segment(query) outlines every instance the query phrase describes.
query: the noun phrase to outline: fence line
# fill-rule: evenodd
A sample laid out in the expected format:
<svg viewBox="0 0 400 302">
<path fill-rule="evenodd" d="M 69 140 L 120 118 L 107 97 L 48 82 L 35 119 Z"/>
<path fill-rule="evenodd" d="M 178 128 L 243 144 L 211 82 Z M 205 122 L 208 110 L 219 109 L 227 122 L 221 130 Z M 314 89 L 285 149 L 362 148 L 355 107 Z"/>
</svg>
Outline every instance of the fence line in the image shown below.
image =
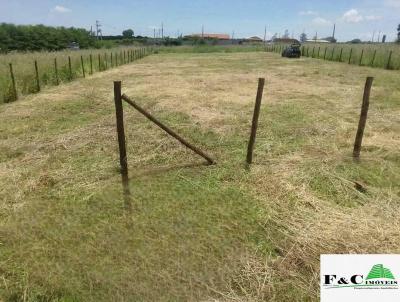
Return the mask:
<svg viewBox="0 0 400 302">
<path fill-rule="evenodd" d="M 143 55 L 135 57 L 134 54 L 138 50 L 121 51 L 121 64 L 118 64 L 118 57 L 111 52 L 110 56 L 108 56 L 108 52 L 104 53 L 104 58 L 101 58 L 100 52 L 98 55 L 98 66 L 97 70 L 94 70 L 93 61 L 93 55 L 91 52 L 86 58 L 82 55 L 74 60 L 69 55 L 67 58 L 67 64 L 59 68 L 57 58 L 54 58 L 54 69 L 47 67 L 45 72 L 41 75 L 40 71 L 42 70 L 40 63 L 35 59 L 33 63 L 34 70 L 33 77 L 21 77 L 21 86 L 19 86 L 18 74 L 13 67 L 12 63 L 9 63 L 9 80 L 8 89 L 6 85 L 2 97 L 2 101 L 6 103 L 18 100 L 18 91 L 23 94 L 35 93 L 41 91 L 42 86 L 50 85 L 58 85 L 63 81 L 67 82 L 79 77 L 83 78 L 87 78 L 85 67 L 87 63 L 89 66 L 89 75 L 92 75 L 96 72 L 101 72 L 120 65 L 130 63 L 142 58 L 152 53 L 147 47 L 138 49 Z M 18 86 L 22 88 L 18 90 Z"/>
<path fill-rule="evenodd" d="M 348 47 L 346 51 L 344 47 L 340 47 L 340 52 L 335 53 L 336 47 L 332 45 L 332 49 L 330 52 L 330 46 L 325 47 L 322 57 L 321 54 L 321 47 L 319 46 L 317 51 L 315 51 L 316 46 L 309 46 L 303 45 L 301 48 L 301 56 L 338 62 L 347 62 L 350 64 L 380 68 L 391 70 L 400 70 L 400 50 L 397 52 L 392 49 L 381 49 L 380 53 L 376 48 L 367 49 L 363 47 Z M 265 47 L 265 51 L 280 53 L 284 49 L 288 47 L 287 45 L 274 45 Z"/>
</svg>

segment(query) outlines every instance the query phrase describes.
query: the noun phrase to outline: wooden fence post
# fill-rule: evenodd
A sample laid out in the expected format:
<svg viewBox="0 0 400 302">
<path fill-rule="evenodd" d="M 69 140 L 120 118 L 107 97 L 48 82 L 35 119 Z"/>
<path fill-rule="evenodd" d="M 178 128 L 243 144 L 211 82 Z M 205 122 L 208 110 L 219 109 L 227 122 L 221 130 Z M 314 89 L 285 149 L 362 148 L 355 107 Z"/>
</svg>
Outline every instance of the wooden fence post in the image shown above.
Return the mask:
<svg viewBox="0 0 400 302">
<path fill-rule="evenodd" d="M 59 85 L 59 81 L 58 70 L 57 62 L 57 58 L 55 58 L 54 61 L 55 75 L 56 85 Z"/>
<path fill-rule="evenodd" d="M 352 55 L 353 49 L 351 48 L 349 56 L 348 64 L 351 64 Z"/>
<path fill-rule="evenodd" d="M 387 71 L 388 70 L 391 68 L 390 63 L 391 63 L 392 53 L 394 51 L 390 51 L 386 67 Z"/>
<path fill-rule="evenodd" d="M 353 158 L 357 160 L 359 159 L 364 132 L 365 127 L 368 113 L 369 105 L 369 101 L 371 89 L 374 77 L 368 77 L 365 84 L 364 92 L 361 111 L 359 123 L 354 146 L 353 154 Z"/>
<path fill-rule="evenodd" d="M 265 80 L 264 78 L 259 78 L 258 87 L 255 105 L 253 116 L 251 131 L 250 137 L 248 145 L 247 156 L 247 164 L 252 164 L 254 147 L 255 142 L 259 116 L 260 112 L 261 103 L 262 99 Z"/>
<path fill-rule="evenodd" d="M 40 92 L 41 88 L 40 87 L 40 83 L 39 74 L 37 60 L 35 60 L 34 63 L 35 69 L 36 85 L 36 91 L 39 92 Z"/>
<path fill-rule="evenodd" d="M 324 53 L 324 60 L 326 60 L 327 48 L 326 46 Z"/>
<path fill-rule="evenodd" d="M 98 55 L 98 61 L 99 71 L 101 71 L 101 57 L 99 53 Z"/>
<path fill-rule="evenodd" d="M 15 102 L 18 98 L 18 96 L 16 88 L 16 84 L 14 75 L 13 70 L 12 63 L 9 63 L 9 67 L 11 80 L 12 87 L 14 100 Z"/>
<path fill-rule="evenodd" d="M 93 65 L 92 54 L 90 54 L 90 74 L 93 75 Z"/>
<path fill-rule="evenodd" d="M 359 66 L 362 66 L 362 62 L 364 53 L 364 49 L 363 48 L 360 56 Z"/>
<path fill-rule="evenodd" d="M 124 49 L 123 54 L 123 64 L 126 64 L 126 52 Z"/>
<path fill-rule="evenodd" d="M 334 57 L 335 48 L 334 46 L 332 50 L 331 61 L 333 61 Z"/>
<path fill-rule="evenodd" d="M 371 63 L 371 65 L 369 66 L 373 67 L 374 65 L 377 52 L 377 50 L 375 49 Z"/>
<path fill-rule="evenodd" d="M 113 65 L 113 53 L 111 52 L 110 56 L 110 60 L 111 68 L 115 67 Z"/>
<path fill-rule="evenodd" d="M 129 185 L 128 168 L 126 149 L 125 135 L 124 130 L 124 116 L 123 111 L 121 85 L 121 81 L 114 81 L 114 97 L 116 112 L 117 135 L 118 139 L 121 171 L 122 184 L 125 206 L 129 209 L 131 208 L 130 193 Z"/>
<path fill-rule="evenodd" d="M 339 58 L 339 62 L 342 62 L 342 60 L 343 48 L 341 48 L 341 50 Z"/>
<path fill-rule="evenodd" d="M 71 59 L 69 55 L 68 57 L 69 71 L 69 80 L 71 81 L 73 78 L 72 74 L 72 70 Z"/>
<path fill-rule="evenodd" d="M 85 77 L 85 72 L 84 63 L 83 56 L 81 56 L 81 61 L 82 73 L 84 79 Z"/>
<path fill-rule="evenodd" d="M 128 167 L 126 150 L 126 146 L 124 128 L 124 120 L 122 100 L 121 95 L 122 97 L 121 88 L 121 81 L 114 81 L 114 97 L 116 113 L 116 118 L 117 130 L 119 149 L 120 160 L 121 172 L 122 176 L 128 178 Z"/>
<path fill-rule="evenodd" d="M 319 45 L 317 56 L 318 60 L 320 57 L 320 51 L 321 47 Z"/>
<path fill-rule="evenodd" d="M 107 58 L 107 53 L 105 53 L 104 56 L 105 65 L 105 69 L 106 71 L 108 67 Z"/>
</svg>

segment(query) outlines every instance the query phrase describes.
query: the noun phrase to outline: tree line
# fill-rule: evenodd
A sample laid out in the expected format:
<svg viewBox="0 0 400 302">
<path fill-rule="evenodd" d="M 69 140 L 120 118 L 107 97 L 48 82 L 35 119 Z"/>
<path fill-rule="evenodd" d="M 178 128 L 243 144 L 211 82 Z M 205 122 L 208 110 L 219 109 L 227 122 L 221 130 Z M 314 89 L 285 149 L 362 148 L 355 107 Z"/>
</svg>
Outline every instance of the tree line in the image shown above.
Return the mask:
<svg viewBox="0 0 400 302">
<path fill-rule="evenodd" d="M 79 44 L 80 48 L 87 48 L 95 46 L 96 42 L 95 38 L 91 36 L 90 32 L 84 29 L 78 28 L 53 27 L 41 25 L 17 25 L 4 23 L 0 23 L 0 52 L 17 51 L 36 51 L 45 50 L 52 51 L 61 50 L 67 48 L 70 43 L 75 42 Z"/>
</svg>

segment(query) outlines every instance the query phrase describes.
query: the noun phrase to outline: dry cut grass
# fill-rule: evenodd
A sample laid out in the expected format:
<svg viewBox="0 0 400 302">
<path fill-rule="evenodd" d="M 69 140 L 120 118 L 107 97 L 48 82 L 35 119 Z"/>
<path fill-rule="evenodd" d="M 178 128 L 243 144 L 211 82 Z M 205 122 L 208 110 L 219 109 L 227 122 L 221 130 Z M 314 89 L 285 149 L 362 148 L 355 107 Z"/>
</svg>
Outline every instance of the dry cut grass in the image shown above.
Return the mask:
<svg viewBox="0 0 400 302">
<path fill-rule="evenodd" d="M 27 97 L 19 102 L 0 106 L 0 198 L 0 250 L 1 298 L 8 301 L 318 301 L 319 255 L 323 253 L 395 253 L 399 251 L 400 173 L 400 89 L 398 73 L 394 72 L 309 59 L 285 60 L 275 54 L 260 53 L 164 54 L 154 55 L 143 60 Z M 123 92 L 216 158 L 218 165 L 210 167 L 198 165 L 202 161 L 162 133 L 131 108 L 125 107 L 126 126 L 132 197 L 128 207 L 122 198 L 118 165 L 114 110 L 112 98 L 112 80 L 123 79 Z M 365 78 L 371 74 L 375 79 L 361 162 L 352 162 L 351 154 Z M 267 78 L 253 167 L 249 171 L 243 165 L 258 77 Z M 355 189 L 355 182 L 363 183 L 365 191 Z"/>
</svg>

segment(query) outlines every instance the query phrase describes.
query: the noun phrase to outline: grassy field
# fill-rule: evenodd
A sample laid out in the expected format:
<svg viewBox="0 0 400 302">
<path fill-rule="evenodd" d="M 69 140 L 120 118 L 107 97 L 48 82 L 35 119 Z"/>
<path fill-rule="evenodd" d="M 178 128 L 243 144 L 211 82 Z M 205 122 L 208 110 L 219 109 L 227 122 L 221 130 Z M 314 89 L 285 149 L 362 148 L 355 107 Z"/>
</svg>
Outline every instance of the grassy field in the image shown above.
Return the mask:
<svg viewBox="0 0 400 302">
<path fill-rule="evenodd" d="M 397 253 L 400 248 L 400 84 L 398 72 L 310 59 L 289 60 L 268 52 L 202 53 L 156 54 L 135 62 L 57 87 L 49 87 L 40 93 L 23 97 L 20 101 L 0 106 L 0 300 L 11 301 L 318 301 L 319 283 L 319 254 L 324 253 Z M 201 166 L 201 160 L 158 129 L 130 107 L 124 107 L 132 198 L 129 204 L 124 202 L 118 169 L 118 156 L 113 98 L 113 80 L 123 80 L 123 92 L 215 158 L 217 166 Z M 375 76 L 368 121 L 360 163 L 353 162 L 351 156 L 366 76 Z M 266 83 L 253 166 L 247 170 L 244 164 L 258 77 L 266 77 Z M 355 190 L 354 182 L 363 182 L 366 192 Z"/>
<path fill-rule="evenodd" d="M 9 65 L 11 62 L 15 79 L 17 95 L 24 95 L 38 92 L 37 81 L 35 69 L 35 61 L 37 62 L 38 70 L 39 85 L 42 87 L 58 85 L 84 76 L 83 71 L 84 70 L 86 76 L 120 65 L 125 64 L 131 61 L 132 51 L 139 49 L 131 46 L 110 49 L 93 49 L 74 51 L 42 52 L 13 53 L 5 54 L 0 54 L 0 104 L 14 101 L 15 99 Z M 69 57 L 71 60 L 71 73 L 69 67 Z M 55 66 L 55 59 L 57 64 L 57 73 Z M 82 66 L 81 56 L 83 61 L 83 69 Z"/>
</svg>

